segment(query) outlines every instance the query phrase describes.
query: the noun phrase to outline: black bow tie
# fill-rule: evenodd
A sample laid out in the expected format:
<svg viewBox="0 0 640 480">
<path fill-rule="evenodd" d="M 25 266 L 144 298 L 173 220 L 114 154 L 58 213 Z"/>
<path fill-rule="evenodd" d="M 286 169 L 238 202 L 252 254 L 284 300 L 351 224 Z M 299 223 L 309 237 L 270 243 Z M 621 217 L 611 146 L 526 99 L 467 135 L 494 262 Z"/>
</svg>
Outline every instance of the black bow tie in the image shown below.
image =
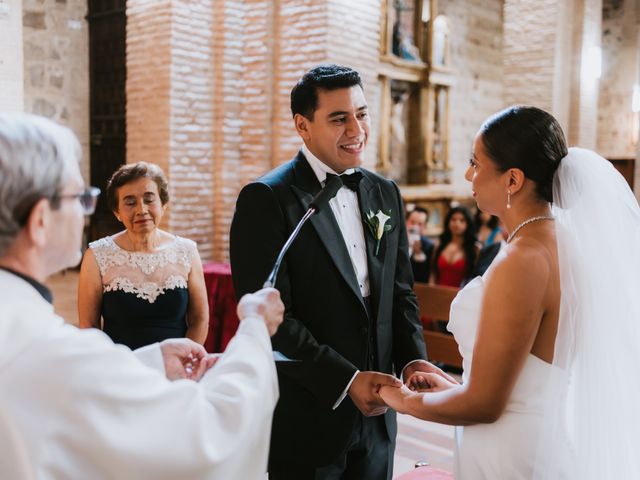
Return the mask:
<svg viewBox="0 0 640 480">
<path fill-rule="evenodd" d="M 338 175 L 327 173 L 325 184 L 329 182 L 330 179 L 334 177 L 339 176 L 342 181 L 344 186 L 355 192 L 357 192 L 359 184 L 363 177 L 362 172 L 358 171 L 353 172 L 355 173 Z"/>
</svg>

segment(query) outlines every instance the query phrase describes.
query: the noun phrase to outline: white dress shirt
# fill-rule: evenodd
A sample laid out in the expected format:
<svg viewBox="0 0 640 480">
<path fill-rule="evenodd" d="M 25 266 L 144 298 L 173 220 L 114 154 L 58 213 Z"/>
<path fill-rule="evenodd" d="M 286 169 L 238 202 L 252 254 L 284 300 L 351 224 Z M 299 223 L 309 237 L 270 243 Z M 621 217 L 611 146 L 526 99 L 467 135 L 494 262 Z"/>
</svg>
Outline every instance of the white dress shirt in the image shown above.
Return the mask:
<svg viewBox="0 0 640 480">
<path fill-rule="evenodd" d="M 338 190 L 335 197 L 330 200 L 329 204 L 342 234 L 357 279 L 361 294 L 365 298 L 370 295 L 370 290 L 366 249 L 363 224 L 360 209 L 356 192 L 344 186 Z M 321 185 L 325 185 L 327 173 L 338 175 L 335 171 L 321 161 L 304 144 L 302 151 Z M 332 408 L 335 409 L 339 406 L 346 396 L 351 385 L 359 372 L 358 369 L 354 374 Z M 355 167 L 341 173 L 348 174 L 354 173 Z"/>
<path fill-rule="evenodd" d="M 362 296 L 366 299 L 370 293 L 366 247 L 361 213 L 356 192 L 343 185 L 329 202 L 331 208 L 339 227 L 346 245 Z M 312 154 L 305 145 L 302 151 L 321 185 L 325 186 L 327 173 L 338 174 Z M 355 168 L 351 168 L 342 173 L 347 174 L 355 173 Z"/>
<path fill-rule="evenodd" d="M 367 258 L 363 224 L 360 209 L 356 192 L 344 186 L 338 190 L 335 197 L 331 199 L 329 203 L 340 229 L 348 251 L 356 276 L 361 293 L 364 298 L 368 297 L 370 293 Z M 327 173 L 338 174 L 319 159 L 303 144 L 302 151 L 321 185 L 325 185 Z M 357 370 L 332 408 L 336 409 L 346 397 L 348 391 L 356 376 L 361 371 Z M 410 362 L 403 367 L 400 378 L 404 378 L 404 372 L 408 366 L 421 360 L 417 359 Z M 357 170 L 353 168 L 345 170 L 342 174 L 351 174 Z"/>
</svg>

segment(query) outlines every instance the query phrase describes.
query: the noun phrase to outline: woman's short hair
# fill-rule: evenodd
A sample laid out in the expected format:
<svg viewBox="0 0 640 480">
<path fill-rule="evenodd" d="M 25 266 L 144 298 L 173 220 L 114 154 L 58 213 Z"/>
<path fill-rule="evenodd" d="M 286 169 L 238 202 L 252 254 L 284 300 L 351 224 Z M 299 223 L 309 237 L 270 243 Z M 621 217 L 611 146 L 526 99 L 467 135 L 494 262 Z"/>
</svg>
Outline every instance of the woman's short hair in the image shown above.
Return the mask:
<svg viewBox="0 0 640 480">
<path fill-rule="evenodd" d="M 0 256 L 4 253 L 24 226 L 35 203 L 44 198 L 49 199 L 54 210 L 60 206 L 56 195 L 60 193 L 73 164 L 79 162 L 81 155 L 81 147 L 75 135 L 70 129 L 43 117 L 21 113 L 0 113 Z"/>
<path fill-rule="evenodd" d="M 565 137 L 561 127 L 555 118 L 544 110 L 535 107 L 516 105 L 499 112 L 486 120 L 480 129 L 481 138 L 487 154 L 497 166 L 499 170 L 504 172 L 511 168 L 517 168 L 523 171 L 526 177 L 536 183 L 536 191 L 539 197 L 548 202 L 552 202 L 552 185 L 554 175 L 561 161 L 568 153 Z"/>
<path fill-rule="evenodd" d="M 162 205 L 168 204 L 169 199 L 168 182 L 161 168 L 156 164 L 145 162 L 136 162 L 138 163 L 127 164 L 123 165 L 116 170 L 108 181 L 106 189 L 107 202 L 108 208 L 112 211 L 116 211 L 118 207 L 118 189 L 124 185 L 135 181 L 141 178 L 148 178 L 152 180 L 156 183 Z"/>
</svg>

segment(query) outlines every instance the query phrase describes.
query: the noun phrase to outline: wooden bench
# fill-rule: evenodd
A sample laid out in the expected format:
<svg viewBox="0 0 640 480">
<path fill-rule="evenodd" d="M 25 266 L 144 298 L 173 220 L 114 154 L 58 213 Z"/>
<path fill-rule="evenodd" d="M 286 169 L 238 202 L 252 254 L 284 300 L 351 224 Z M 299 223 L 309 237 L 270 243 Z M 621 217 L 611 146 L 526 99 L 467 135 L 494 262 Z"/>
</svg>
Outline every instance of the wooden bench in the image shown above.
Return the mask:
<svg viewBox="0 0 640 480">
<path fill-rule="evenodd" d="M 414 285 L 414 291 L 417 297 L 419 307 L 421 316 L 427 317 L 434 321 L 441 321 L 448 322 L 450 306 L 459 289 L 451 287 L 430 285 L 416 282 Z M 458 350 L 458 346 L 453 336 L 435 330 L 425 329 L 423 333 L 427 349 L 429 360 L 460 368 L 462 367 L 462 359 Z"/>
</svg>

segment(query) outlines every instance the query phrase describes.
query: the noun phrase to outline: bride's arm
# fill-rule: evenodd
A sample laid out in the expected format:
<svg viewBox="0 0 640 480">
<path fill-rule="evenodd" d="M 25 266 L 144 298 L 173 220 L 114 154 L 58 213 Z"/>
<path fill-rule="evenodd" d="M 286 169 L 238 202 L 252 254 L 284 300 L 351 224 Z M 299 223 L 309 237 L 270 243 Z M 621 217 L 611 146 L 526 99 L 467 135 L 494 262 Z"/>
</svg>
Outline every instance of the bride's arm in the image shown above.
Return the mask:
<svg viewBox="0 0 640 480">
<path fill-rule="evenodd" d="M 505 256 L 496 264 L 485 280 L 485 288 L 473 357 L 473 367 L 468 381 L 463 386 L 450 385 L 434 393 L 413 392 L 406 388 L 400 389 L 384 388 L 379 392 L 391 407 L 402 413 L 407 413 L 422 419 L 446 424 L 461 425 L 495 422 L 503 412 L 515 383 L 534 342 L 542 318 L 545 311 L 547 292 L 550 275 L 549 259 L 544 252 L 532 245 L 519 245 L 508 249 Z"/>
</svg>

